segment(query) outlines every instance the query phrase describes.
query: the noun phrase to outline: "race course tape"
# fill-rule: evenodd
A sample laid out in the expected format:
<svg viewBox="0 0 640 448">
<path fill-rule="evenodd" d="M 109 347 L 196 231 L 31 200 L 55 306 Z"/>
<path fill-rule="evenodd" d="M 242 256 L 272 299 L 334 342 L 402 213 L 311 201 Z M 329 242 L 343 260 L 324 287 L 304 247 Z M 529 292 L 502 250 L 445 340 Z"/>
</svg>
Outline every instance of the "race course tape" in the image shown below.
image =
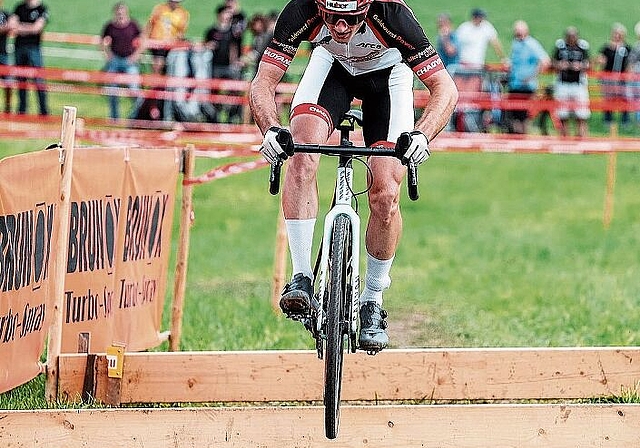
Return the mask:
<svg viewBox="0 0 640 448">
<path fill-rule="evenodd" d="M 184 185 L 189 185 L 202 184 L 214 180 L 223 178 L 261 168 L 268 164 L 264 159 L 254 161 L 234 163 L 219 167 L 199 176 L 192 178 L 185 178 L 182 183 Z"/>
</svg>

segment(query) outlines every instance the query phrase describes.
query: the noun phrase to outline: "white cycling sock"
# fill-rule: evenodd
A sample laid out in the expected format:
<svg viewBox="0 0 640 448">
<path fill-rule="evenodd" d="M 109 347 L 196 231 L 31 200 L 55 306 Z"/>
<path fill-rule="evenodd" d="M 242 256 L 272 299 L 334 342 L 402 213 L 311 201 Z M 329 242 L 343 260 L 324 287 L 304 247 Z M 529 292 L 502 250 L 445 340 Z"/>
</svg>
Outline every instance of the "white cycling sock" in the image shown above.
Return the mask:
<svg viewBox="0 0 640 448">
<path fill-rule="evenodd" d="M 383 296 L 382 291 L 390 286 L 391 283 L 390 272 L 394 257 L 387 260 L 380 260 L 367 253 L 367 266 L 365 278 L 365 288 L 360 297 L 361 302 L 373 301 L 382 307 Z"/>
<path fill-rule="evenodd" d="M 302 220 L 290 219 L 285 220 L 292 264 L 293 275 L 301 273 L 313 280 L 313 272 L 311 266 L 311 255 L 314 229 L 316 218 Z"/>
</svg>

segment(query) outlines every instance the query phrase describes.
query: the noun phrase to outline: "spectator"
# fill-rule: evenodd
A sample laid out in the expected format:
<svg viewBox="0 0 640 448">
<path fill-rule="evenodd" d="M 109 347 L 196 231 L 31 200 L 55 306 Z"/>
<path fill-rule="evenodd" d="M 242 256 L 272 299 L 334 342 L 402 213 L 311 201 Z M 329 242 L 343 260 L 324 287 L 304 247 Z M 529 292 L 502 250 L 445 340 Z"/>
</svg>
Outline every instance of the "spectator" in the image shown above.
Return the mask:
<svg viewBox="0 0 640 448">
<path fill-rule="evenodd" d="M 560 121 L 560 132 L 563 137 L 568 135 L 567 123 L 573 113 L 577 123 L 577 135 L 584 138 L 587 134 L 587 121 L 590 116 L 589 97 L 587 79 L 587 71 L 589 67 L 589 42 L 579 38 L 577 27 L 571 26 L 565 30 L 564 39 L 558 39 L 555 44 L 554 52 L 552 57 L 553 67 L 558 72 L 554 89 L 554 99 L 562 104 L 558 105 L 557 114 Z"/>
<path fill-rule="evenodd" d="M 548 69 L 550 65 L 550 58 L 538 40 L 530 36 L 528 24 L 522 20 L 517 20 L 513 26 L 514 39 L 511 46 L 510 67 L 508 78 L 508 90 L 511 98 L 523 100 L 531 100 L 538 87 L 538 74 Z M 514 133 L 523 134 L 527 132 L 528 120 L 528 109 L 518 109 L 508 112 L 509 130 Z"/>
<path fill-rule="evenodd" d="M 602 46 L 596 60 L 597 64 L 601 70 L 608 74 L 605 78 L 601 80 L 603 95 L 606 102 L 626 99 L 626 85 L 625 81 L 620 79 L 618 75 L 626 71 L 629 54 L 631 49 L 625 41 L 626 37 L 626 29 L 621 23 L 614 23 L 611 30 L 609 42 Z M 604 113 L 604 122 L 606 126 L 610 128 L 613 118 L 613 112 L 607 109 Z M 620 112 L 621 123 L 623 127 L 627 127 L 629 123 L 629 115 L 627 109 Z"/>
<path fill-rule="evenodd" d="M 139 58 L 143 48 L 141 40 L 141 30 L 137 22 L 130 18 L 127 4 L 120 2 L 113 7 L 114 19 L 105 25 L 102 32 L 102 46 L 106 56 L 106 64 L 104 71 L 111 73 L 121 73 L 135 75 L 139 75 Z M 142 102 L 142 98 L 138 96 L 140 86 L 136 83 L 131 83 L 130 87 L 134 105 L 129 117 L 134 119 Z M 115 95 L 109 95 L 110 117 L 114 119 L 119 119 L 119 98 Z"/>
<path fill-rule="evenodd" d="M 276 10 L 271 10 L 266 16 L 268 25 L 267 26 L 268 32 L 272 33 L 273 34 L 277 20 L 278 20 L 279 12 Z"/>
<path fill-rule="evenodd" d="M 261 14 L 256 14 L 251 17 L 249 21 L 248 28 L 252 34 L 251 49 L 242 57 L 242 64 L 245 71 L 245 77 L 251 80 L 254 76 L 257 69 L 257 64 L 273 35 L 268 29 L 269 23 L 267 17 Z"/>
<path fill-rule="evenodd" d="M 495 27 L 486 19 L 487 15 L 484 10 L 476 8 L 471 11 L 471 20 L 463 22 L 456 30 L 456 34 L 459 44 L 459 65 L 456 71 L 454 79 L 460 92 L 470 92 L 474 93 L 482 91 L 487 47 L 491 44 L 497 56 L 504 62 L 504 52 Z M 456 114 L 457 130 L 479 131 L 484 128 L 481 111 L 476 109 L 468 109 L 466 110 L 458 110 Z"/>
<path fill-rule="evenodd" d="M 243 55 L 242 60 L 243 79 L 250 81 L 253 79 L 257 71 L 258 63 L 267 46 L 273 37 L 273 29 L 270 29 L 270 22 L 266 15 L 259 14 L 254 14 L 249 21 L 248 28 L 252 35 L 251 48 Z M 243 122 L 248 123 L 253 121 L 249 108 L 244 108 L 243 113 Z"/>
<path fill-rule="evenodd" d="M 150 51 L 153 57 L 152 64 L 152 72 L 158 74 L 164 74 L 166 57 L 172 45 L 184 39 L 189 22 L 189 12 L 179 4 L 183 1 L 181 0 L 167 0 L 167 2 L 156 5 L 153 9 L 145 28 L 145 35 L 150 39 L 158 41 Z"/>
<path fill-rule="evenodd" d="M 471 20 L 464 22 L 457 28 L 456 32 L 460 46 L 459 55 L 461 64 L 469 68 L 482 69 L 485 63 L 487 46 L 491 44 L 497 56 L 503 61 L 505 60 L 505 55 L 495 27 L 486 19 L 486 13 L 484 10 L 475 8 L 471 14 Z"/>
<path fill-rule="evenodd" d="M 635 24 L 634 31 L 637 39 L 633 46 L 628 59 L 629 71 L 633 74 L 633 78 L 629 86 L 629 97 L 635 102 L 640 101 L 640 21 Z M 636 123 L 640 123 L 640 110 L 636 110 L 635 115 Z"/>
<path fill-rule="evenodd" d="M 438 34 L 436 48 L 446 68 L 452 76 L 455 74 L 459 61 L 459 42 L 451 21 L 449 14 L 444 13 L 438 15 L 437 22 Z"/>
<path fill-rule="evenodd" d="M 15 62 L 16 66 L 26 66 L 39 68 L 43 67 L 43 60 L 41 50 L 41 37 L 44 29 L 49 19 L 48 9 L 38 0 L 25 0 L 17 5 L 13 13 L 10 17 L 10 25 L 15 34 L 14 48 Z M 39 114 L 45 116 L 49 114 L 47 104 L 46 84 L 42 78 L 36 78 L 35 81 L 39 104 Z M 25 114 L 27 109 L 27 89 L 22 84 L 19 88 L 19 100 L 18 113 Z M 25 83 L 26 79 L 17 79 L 21 83 Z"/>
<path fill-rule="evenodd" d="M 3 1 L 0 0 L 0 65 L 5 66 L 9 65 L 9 56 L 7 50 L 7 38 L 11 31 L 9 20 L 9 14 L 3 7 Z M 4 89 L 5 95 L 5 102 L 4 113 L 11 113 L 11 101 L 12 91 L 10 85 L 5 85 Z M 1 78 L 5 83 L 9 82 L 8 77 L 3 75 Z"/>
<path fill-rule="evenodd" d="M 247 20 L 245 15 L 241 9 L 238 0 L 225 0 L 225 6 L 232 10 L 231 29 L 232 39 L 234 43 L 233 47 L 237 53 L 237 59 L 240 59 L 242 55 L 243 37 L 244 33 L 247 28 Z"/>
<path fill-rule="evenodd" d="M 208 29 L 205 34 L 205 43 L 213 52 L 213 63 L 212 77 L 216 79 L 240 79 L 241 71 L 241 63 L 237 49 L 238 41 L 234 39 L 232 27 L 233 10 L 224 4 L 216 8 L 216 24 Z M 242 118 L 240 106 L 236 105 L 218 105 L 217 109 L 226 111 L 227 115 L 226 122 L 231 122 Z"/>
</svg>

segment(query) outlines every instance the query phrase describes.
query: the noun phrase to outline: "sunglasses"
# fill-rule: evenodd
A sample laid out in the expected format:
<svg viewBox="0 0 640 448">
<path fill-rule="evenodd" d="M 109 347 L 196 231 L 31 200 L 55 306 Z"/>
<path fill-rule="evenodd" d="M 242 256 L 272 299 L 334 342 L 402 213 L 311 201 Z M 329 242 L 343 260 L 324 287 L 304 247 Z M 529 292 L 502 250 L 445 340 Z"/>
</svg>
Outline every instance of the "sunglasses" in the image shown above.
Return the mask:
<svg viewBox="0 0 640 448">
<path fill-rule="evenodd" d="M 344 20 L 348 26 L 353 26 L 358 24 L 364 21 L 367 15 L 367 11 L 354 15 L 347 15 L 343 14 L 329 13 L 321 11 L 323 20 L 330 25 L 336 25 L 340 20 Z"/>
</svg>

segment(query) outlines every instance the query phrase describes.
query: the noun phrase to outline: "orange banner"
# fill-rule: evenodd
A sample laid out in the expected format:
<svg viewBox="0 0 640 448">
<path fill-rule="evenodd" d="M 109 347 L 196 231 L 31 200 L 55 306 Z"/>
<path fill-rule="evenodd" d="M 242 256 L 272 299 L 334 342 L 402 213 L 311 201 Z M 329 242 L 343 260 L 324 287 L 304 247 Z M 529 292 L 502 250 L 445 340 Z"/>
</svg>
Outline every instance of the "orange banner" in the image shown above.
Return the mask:
<svg viewBox="0 0 640 448">
<path fill-rule="evenodd" d="M 161 320 L 165 296 L 176 188 L 181 164 L 181 150 L 126 148 L 78 148 L 74 156 L 67 269 L 63 307 L 63 325 L 62 352 L 73 353 L 80 351 L 105 352 L 107 347 L 113 344 L 124 345 L 128 351 L 144 350 L 158 345 Z"/>
<path fill-rule="evenodd" d="M 40 357 L 44 351 L 44 346 L 54 303 L 53 291 L 54 259 L 59 219 L 57 215 L 60 186 L 60 165 L 58 151 L 41 151 L 0 159 L 0 393 L 9 390 L 34 378 L 41 370 Z"/>
</svg>

